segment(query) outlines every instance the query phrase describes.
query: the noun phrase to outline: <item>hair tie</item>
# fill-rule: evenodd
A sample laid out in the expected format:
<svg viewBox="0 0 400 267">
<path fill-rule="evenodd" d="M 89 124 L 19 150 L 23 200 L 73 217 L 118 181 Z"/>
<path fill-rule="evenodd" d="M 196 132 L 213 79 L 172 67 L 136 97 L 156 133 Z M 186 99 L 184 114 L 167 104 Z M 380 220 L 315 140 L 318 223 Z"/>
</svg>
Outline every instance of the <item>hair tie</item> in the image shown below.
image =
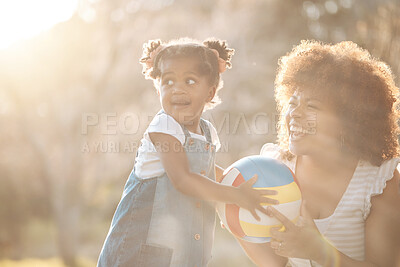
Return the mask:
<svg viewBox="0 0 400 267">
<path fill-rule="evenodd" d="M 154 61 L 156 57 L 159 53 L 159 52 L 165 47 L 161 45 L 159 46 L 154 50 L 150 53 L 149 58 L 145 61 L 145 65 L 146 63 L 147 68 L 152 68 L 154 64 Z"/>
<path fill-rule="evenodd" d="M 216 56 L 218 60 L 219 72 L 220 73 L 224 73 L 222 72 L 226 71 L 226 61 L 223 59 L 219 57 L 219 52 L 215 49 L 211 49 L 211 50 Z"/>
</svg>

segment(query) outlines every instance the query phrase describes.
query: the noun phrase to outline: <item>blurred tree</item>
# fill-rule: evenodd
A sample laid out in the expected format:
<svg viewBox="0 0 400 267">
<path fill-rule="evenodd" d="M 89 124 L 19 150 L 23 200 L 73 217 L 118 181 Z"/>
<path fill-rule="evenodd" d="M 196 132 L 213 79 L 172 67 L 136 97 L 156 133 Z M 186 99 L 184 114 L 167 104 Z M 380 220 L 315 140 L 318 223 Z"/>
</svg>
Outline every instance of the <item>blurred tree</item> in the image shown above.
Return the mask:
<svg viewBox="0 0 400 267">
<path fill-rule="evenodd" d="M 400 61 L 398 60 L 400 57 L 400 6 L 398 1 L 386 3 L 381 5 L 362 19 L 358 20 L 356 26 L 356 34 L 355 38 L 358 43 L 370 51 L 374 56 L 379 58 L 389 64 L 395 77 L 396 83 L 399 84 L 400 68 Z"/>
</svg>

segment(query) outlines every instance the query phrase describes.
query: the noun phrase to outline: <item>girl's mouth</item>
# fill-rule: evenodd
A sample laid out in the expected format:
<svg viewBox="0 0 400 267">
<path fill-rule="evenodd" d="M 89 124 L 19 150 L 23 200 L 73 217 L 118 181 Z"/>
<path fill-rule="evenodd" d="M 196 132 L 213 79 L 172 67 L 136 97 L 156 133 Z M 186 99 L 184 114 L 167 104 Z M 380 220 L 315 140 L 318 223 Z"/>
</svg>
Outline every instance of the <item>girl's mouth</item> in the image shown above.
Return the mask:
<svg viewBox="0 0 400 267">
<path fill-rule="evenodd" d="M 171 102 L 172 105 L 179 106 L 185 106 L 190 104 L 190 100 L 186 98 L 178 97 L 172 97 Z"/>
<path fill-rule="evenodd" d="M 191 103 L 189 102 L 172 102 L 171 104 L 174 106 L 182 107 L 187 106 Z"/>
</svg>

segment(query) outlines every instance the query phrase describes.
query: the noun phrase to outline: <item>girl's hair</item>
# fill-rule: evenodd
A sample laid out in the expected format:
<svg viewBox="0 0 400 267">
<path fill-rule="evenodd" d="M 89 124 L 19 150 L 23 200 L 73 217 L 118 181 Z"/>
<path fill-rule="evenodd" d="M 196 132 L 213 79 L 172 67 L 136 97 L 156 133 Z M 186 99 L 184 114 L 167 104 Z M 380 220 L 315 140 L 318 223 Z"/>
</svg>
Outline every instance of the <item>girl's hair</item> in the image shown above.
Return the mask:
<svg viewBox="0 0 400 267">
<path fill-rule="evenodd" d="M 295 90 L 308 91 L 324 100 L 322 101 L 332 107 L 342 123 L 342 138 L 344 146 L 347 150 L 360 158 L 378 166 L 385 160 L 399 156 L 399 143 L 397 137 L 399 132 L 398 121 L 399 117 L 398 100 L 399 89 L 395 84 L 390 68 L 383 62 L 372 57 L 367 50 L 362 49 L 356 44 L 350 41 L 338 43 L 334 45 L 321 43 L 316 41 L 303 41 L 286 55 L 280 58 L 275 83 L 275 96 L 280 116 L 278 141 L 281 148 L 285 151 L 284 156 L 289 159 L 294 156 L 288 151 L 288 131 L 284 116 L 287 110 L 289 99 Z"/>
<path fill-rule="evenodd" d="M 199 69 L 201 74 L 208 76 L 210 85 L 214 85 L 218 88 L 216 89 L 217 93 L 222 87 L 223 83 L 220 76 L 221 68 L 232 68 L 231 60 L 234 53 L 234 49 L 228 48 L 226 41 L 219 40 L 212 38 L 206 39 L 202 44 L 200 41 L 188 38 L 179 38 L 181 39 L 173 40 L 163 44 L 161 40 L 151 40 L 143 45 L 143 54 L 140 62 L 143 67 L 143 73 L 147 79 L 152 79 L 157 90 L 159 87 L 159 80 L 161 76 L 160 63 L 164 60 L 169 58 L 182 56 L 187 57 L 196 57 L 199 61 Z M 205 110 L 212 108 L 219 104 L 221 102 L 216 92 L 215 98 L 211 102 L 206 104 Z"/>
</svg>

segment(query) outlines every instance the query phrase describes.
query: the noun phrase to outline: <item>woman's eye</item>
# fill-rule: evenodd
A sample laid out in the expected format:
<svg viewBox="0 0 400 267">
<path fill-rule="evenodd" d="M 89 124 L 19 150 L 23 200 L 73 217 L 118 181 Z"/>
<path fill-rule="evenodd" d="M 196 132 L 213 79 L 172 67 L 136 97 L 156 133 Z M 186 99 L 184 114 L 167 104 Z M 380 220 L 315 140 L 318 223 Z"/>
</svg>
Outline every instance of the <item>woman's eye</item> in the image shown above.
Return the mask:
<svg viewBox="0 0 400 267">
<path fill-rule="evenodd" d="M 194 79 L 188 79 L 187 82 L 187 84 L 192 85 L 196 83 Z"/>
<path fill-rule="evenodd" d="M 168 79 L 164 80 L 163 84 L 166 85 L 170 86 L 173 85 L 173 81 L 171 79 Z"/>
</svg>

